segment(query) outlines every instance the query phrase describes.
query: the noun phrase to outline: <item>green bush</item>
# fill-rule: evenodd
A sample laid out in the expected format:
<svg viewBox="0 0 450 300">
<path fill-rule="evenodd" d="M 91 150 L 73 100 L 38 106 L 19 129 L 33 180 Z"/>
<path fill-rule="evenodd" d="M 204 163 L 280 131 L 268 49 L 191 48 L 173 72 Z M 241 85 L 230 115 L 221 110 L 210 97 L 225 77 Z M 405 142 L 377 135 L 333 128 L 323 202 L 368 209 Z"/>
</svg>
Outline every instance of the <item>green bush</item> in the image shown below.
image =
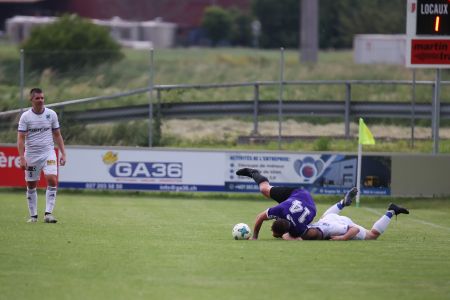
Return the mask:
<svg viewBox="0 0 450 300">
<path fill-rule="evenodd" d="M 330 151 L 331 149 L 331 139 L 328 137 L 320 137 L 314 141 L 314 145 L 313 147 L 314 151 Z"/>
<path fill-rule="evenodd" d="M 214 46 L 218 44 L 222 40 L 228 40 L 231 34 L 232 28 L 232 19 L 229 12 L 221 7 L 215 6 L 210 6 L 205 9 L 202 21 L 202 25 L 211 41 Z"/>
<path fill-rule="evenodd" d="M 27 64 L 33 71 L 41 71 L 45 69 L 50 68 L 56 71 L 67 71 L 87 67 L 91 68 L 107 62 L 112 62 L 120 60 L 123 56 L 120 50 L 120 45 L 111 38 L 107 29 L 94 24 L 75 15 L 65 15 L 54 23 L 36 28 L 31 33 L 30 38 L 25 41 L 22 46 L 27 56 Z"/>
</svg>

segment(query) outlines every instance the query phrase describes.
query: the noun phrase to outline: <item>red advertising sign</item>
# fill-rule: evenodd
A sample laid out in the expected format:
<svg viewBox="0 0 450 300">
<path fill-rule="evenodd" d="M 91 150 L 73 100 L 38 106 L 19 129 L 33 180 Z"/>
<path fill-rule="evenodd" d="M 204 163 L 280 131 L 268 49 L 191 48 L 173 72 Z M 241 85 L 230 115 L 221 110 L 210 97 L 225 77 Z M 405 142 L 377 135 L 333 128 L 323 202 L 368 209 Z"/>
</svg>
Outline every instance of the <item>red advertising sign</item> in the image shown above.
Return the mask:
<svg viewBox="0 0 450 300">
<path fill-rule="evenodd" d="M 411 39 L 411 65 L 441 65 L 446 67 L 450 66 L 450 39 Z"/>
<path fill-rule="evenodd" d="M 17 148 L 13 146 L 0 146 L 0 187 L 26 187 L 24 171 L 20 167 L 19 156 Z M 42 173 L 40 180 L 37 187 L 46 187 L 46 182 Z"/>
</svg>

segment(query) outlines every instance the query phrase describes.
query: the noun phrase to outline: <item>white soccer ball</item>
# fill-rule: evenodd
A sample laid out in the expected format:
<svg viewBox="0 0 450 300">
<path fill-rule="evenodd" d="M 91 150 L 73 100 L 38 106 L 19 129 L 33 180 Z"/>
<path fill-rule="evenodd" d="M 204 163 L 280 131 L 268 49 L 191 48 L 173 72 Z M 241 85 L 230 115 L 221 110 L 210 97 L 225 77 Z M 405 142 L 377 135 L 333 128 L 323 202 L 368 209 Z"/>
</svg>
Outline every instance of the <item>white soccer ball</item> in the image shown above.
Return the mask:
<svg viewBox="0 0 450 300">
<path fill-rule="evenodd" d="M 251 230 L 249 226 L 247 224 L 243 223 L 239 223 L 234 226 L 232 231 L 232 235 L 235 240 L 246 240 L 250 238 L 251 236 Z"/>
</svg>

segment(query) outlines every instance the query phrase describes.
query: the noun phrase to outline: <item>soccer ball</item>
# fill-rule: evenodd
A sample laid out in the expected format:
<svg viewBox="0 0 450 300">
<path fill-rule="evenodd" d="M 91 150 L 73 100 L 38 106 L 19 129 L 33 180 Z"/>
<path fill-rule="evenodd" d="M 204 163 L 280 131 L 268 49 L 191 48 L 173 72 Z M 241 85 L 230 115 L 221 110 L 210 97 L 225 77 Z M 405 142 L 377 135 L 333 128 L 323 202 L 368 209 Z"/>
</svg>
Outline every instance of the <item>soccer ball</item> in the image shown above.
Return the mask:
<svg viewBox="0 0 450 300">
<path fill-rule="evenodd" d="M 251 231 L 249 226 L 247 224 L 243 223 L 239 223 L 234 226 L 232 231 L 232 235 L 235 240 L 245 240 L 249 239 L 251 235 Z"/>
</svg>

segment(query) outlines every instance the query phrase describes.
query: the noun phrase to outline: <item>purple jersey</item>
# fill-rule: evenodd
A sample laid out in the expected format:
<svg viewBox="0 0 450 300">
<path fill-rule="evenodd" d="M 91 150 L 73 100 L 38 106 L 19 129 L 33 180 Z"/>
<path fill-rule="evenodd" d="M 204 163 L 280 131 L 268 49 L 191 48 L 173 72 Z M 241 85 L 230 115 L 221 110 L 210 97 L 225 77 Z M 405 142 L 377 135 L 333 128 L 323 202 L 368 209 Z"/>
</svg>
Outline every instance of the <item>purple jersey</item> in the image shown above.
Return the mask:
<svg viewBox="0 0 450 300">
<path fill-rule="evenodd" d="M 276 206 L 272 207 L 267 210 L 267 215 L 269 219 L 280 218 L 288 220 L 291 224 L 289 232 L 292 237 L 300 237 L 307 229 L 307 225 L 311 223 L 316 214 L 316 207 L 311 195 L 307 190 L 301 189 L 295 189 L 286 200 Z"/>
</svg>

